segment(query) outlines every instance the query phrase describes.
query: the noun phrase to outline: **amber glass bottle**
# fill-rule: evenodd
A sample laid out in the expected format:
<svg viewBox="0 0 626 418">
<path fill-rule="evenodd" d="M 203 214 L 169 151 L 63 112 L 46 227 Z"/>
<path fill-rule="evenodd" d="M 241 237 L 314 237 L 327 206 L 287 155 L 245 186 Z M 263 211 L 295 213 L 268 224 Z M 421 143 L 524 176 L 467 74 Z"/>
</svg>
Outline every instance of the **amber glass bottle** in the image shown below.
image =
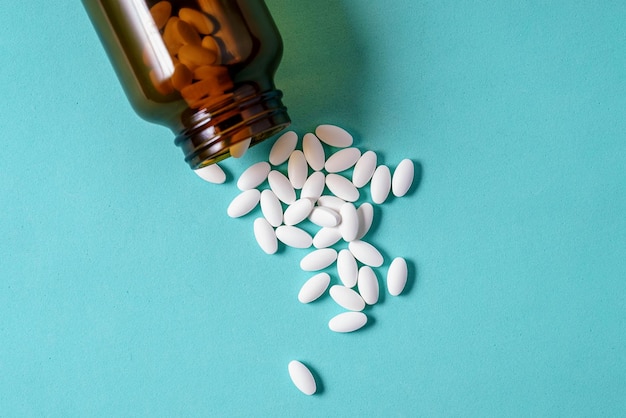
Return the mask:
<svg viewBox="0 0 626 418">
<path fill-rule="evenodd" d="M 275 88 L 273 78 L 282 54 L 282 40 L 263 0 L 83 0 L 84 5 L 113 64 L 115 70 L 133 107 L 142 118 L 169 127 L 176 136 L 175 143 L 182 149 L 191 168 L 196 169 L 218 161 L 229 156 L 241 156 L 248 148 L 285 128 L 291 122 L 281 101 L 282 93 Z"/>
</svg>

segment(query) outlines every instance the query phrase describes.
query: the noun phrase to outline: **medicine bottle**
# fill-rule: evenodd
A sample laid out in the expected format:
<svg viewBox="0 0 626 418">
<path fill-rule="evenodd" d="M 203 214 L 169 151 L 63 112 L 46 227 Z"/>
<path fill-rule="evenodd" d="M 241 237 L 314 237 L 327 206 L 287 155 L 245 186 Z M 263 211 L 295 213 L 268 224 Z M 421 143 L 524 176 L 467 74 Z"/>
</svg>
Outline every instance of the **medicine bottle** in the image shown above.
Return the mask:
<svg viewBox="0 0 626 418">
<path fill-rule="evenodd" d="M 83 0 L 83 4 L 102 42 L 132 106 L 143 119 L 169 127 L 176 136 L 175 143 L 183 150 L 186 162 L 195 169 L 217 162 L 229 156 L 240 156 L 251 146 L 273 135 L 289 125 L 290 119 L 281 101 L 283 95 L 274 85 L 273 77 L 282 55 L 282 40 L 263 0 Z"/>
</svg>

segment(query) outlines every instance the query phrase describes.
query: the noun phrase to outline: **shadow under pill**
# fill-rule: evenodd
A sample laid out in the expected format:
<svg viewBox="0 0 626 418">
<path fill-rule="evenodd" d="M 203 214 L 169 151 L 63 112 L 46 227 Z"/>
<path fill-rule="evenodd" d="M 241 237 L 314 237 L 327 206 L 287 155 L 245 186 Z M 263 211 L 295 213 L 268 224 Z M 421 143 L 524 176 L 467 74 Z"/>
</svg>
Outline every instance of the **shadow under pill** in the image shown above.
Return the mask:
<svg viewBox="0 0 626 418">
<path fill-rule="evenodd" d="M 323 393 L 325 389 L 323 381 L 321 377 L 315 368 L 311 366 L 308 362 L 302 362 L 309 370 L 313 376 L 314 379 L 316 384 L 316 391 L 314 395 L 319 395 Z"/>
<path fill-rule="evenodd" d="M 421 183 L 423 175 L 423 167 L 421 162 L 412 160 L 414 165 L 414 177 L 411 186 L 408 191 L 404 197 L 413 195 L 419 187 Z"/>
<path fill-rule="evenodd" d="M 405 286 L 402 292 L 399 296 L 400 297 L 405 294 L 409 294 L 416 285 L 417 283 L 417 275 L 418 271 L 416 263 L 409 259 L 405 259 L 407 266 L 408 275 L 407 276 L 407 281 Z"/>
</svg>

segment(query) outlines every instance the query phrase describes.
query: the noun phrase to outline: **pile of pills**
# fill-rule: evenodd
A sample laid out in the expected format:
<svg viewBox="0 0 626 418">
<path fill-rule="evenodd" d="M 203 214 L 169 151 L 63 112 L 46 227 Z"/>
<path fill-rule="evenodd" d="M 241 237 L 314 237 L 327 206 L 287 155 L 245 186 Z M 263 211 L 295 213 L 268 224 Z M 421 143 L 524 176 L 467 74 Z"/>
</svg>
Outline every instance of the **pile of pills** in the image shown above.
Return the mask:
<svg viewBox="0 0 626 418">
<path fill-rule="evenodd" d="M 373 151 L 364 152 L 353 146 L 353 138 L 347 131 L 335 125 L 320 125 L 311 133 L 304 134 L 300 150 L 297 133 L 290 131 L 279 137 L 271 148 L 268 160 L 253 164 L 238 177 L 237 186 L 240 192 L 228 205 L 227 214 L 234 218 L 244 216 L 259 207 L 262 216 L 256 217 L 253 223 L 253 232 L 259 246 L 267 255 L 276 253 L 280 245 L 303 249 L 314 248 L 300 260 L 300 269 L 314 273 L 301 287 L 297 297 L 301 303 L 309 303 L 327 294 L 346 311 L 331 318 L 328 323 L 329 330 L 340 333 L 355 332 L 367 324 L 368 316 L 362 311 L 368 306 L 375 305 L 379 298 L 379 279 L 374 269 L 382 266 L 385 260 L 379 250 L 365 239 L 374 219 L 374 206 L 370 202 L 354 205 L 361 199 L 362 189 L 368 185 L 373 204 L 380 205 L 392 194 L 402 198 L 409 190 L 413 182 L 414 166 L 411 160 L 403 159 L 392 173 L 389 167 L 378 163 L 377 154 Z M 385 282 L 388 293 L 393 296 L 401 294 L 409 277 L 405 258 L 395 257 L 389 265 Z M 315 393 L 315 379 L 303 363 L 293 360 L 288 368 L 291 379 L 298 389 L 309 395 Z M 223 183 L 226 177 L 220 167 L 214 164 L 195 171 L 204 180 L 216 183 Z M 335 264 L 339 283 L 331 285 L 331 274 L 320 271 L 328 268 Z M 265 183 L 268 187 L 259 189 Z"/>
<path fill-rule="evenodd" d="M 191 108 L 207 107 L 224 99 L 225 93 L 234 87 L 227 69 L 227 66 L 244 60 L 250 53 L 252 46 L 250 39 L 245 36 L 237 36 L 236 43 L 232 38 L 237 35 L 232 31 L 244 23 L 231 21 L 229 25 L 218 25 L 219 17 L 225 14 L 222 10 L 219 2 L 199 1 L 200 11 L 186 6 L 176 10 L 169 1 L 164 0 L 156 3 L 149 9 L 156 26 L 160 33 L 164 44 L 174 66 L 172 74 L 162 74 L 162 69 L 154 63 L 155 59 L 149 55 L 150 50 L 144 51 L 144 61 L 151 69 L 149 76 L 156 90 L 163 95 L 168 95 L 177 90 Z"/>
</svg>

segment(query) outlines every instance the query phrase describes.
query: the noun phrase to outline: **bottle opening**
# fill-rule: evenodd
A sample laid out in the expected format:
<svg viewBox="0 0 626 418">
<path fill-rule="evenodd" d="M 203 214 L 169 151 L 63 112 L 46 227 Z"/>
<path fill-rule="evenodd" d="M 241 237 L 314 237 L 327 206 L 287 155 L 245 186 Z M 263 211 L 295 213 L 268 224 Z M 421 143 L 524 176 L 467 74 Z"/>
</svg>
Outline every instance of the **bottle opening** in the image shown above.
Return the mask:
<svg viewBox="0 0 626 418">
<path fill-rule="evenodd" d="M 272 90 L 261 94 L 234 95 L 210 109 L 202 109 L 190 115 L 184 123 L 188 128 L 178 135 L 175 140 L 175 144 L 181 148 L 185 156 L 185 160 L 193 170 L 222 160 L 230 156 L 239 157 L 243 155 L 248 148 L 279 132 L 289 126 L 290 122 L 286 107 L 281 103 L 282 92 L 278 90 Z"/>
</svg>

